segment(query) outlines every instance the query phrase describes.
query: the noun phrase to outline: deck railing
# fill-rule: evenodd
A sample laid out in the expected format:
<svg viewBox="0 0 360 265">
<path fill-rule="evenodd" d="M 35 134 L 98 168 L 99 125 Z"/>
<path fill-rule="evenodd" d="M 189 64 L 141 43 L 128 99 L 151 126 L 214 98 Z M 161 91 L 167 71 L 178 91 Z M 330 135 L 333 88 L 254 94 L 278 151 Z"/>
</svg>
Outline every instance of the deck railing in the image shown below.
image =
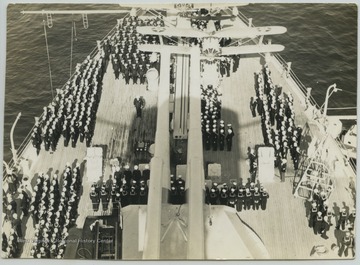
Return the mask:
<svg viewBox="0 0 360 265">
<path fill-rule="evenodd" d="M 282 56 L 277 53 L 276 53 L 271 54 L 275 57 L 282 67 L 283 67 L 284 71 L 287 71 L 288 78 L 291 78 L 293 81 L 297 86 L 302 93 L 303 97 L 306 98 L 307 96 L 307 88 L 300 80 L 297 76 L 292 69 L 288 69 L 288 66 L 286 61 Z M 339 140 L 338 139 L 334 139 L 335 146 L 337 146 L 343 157 L 344 161 L 346 161 L 350 165 L 352 170 L 356 177 L 356 168 L 354 165 L 347 156 L 345 156 L 341 150 L 341 149 L 345 150 L 347 149 L 343 143 Z M 310 94 L 309 100 L 309 104 L 315 108 L 319 110 L 321 109 L 320 105 L 318 104 L 314 98 Z M 249 19 L 243 14 L 239 11 L 238 18 L 240 18 L 242 22 L 246 24 L 247 25 L 249 25 Z M 252 22 L 250 26 L 255 27 L 255 26 Z M 255 39 L 254 39 L 255 44 L 259 40 Z"/>
<path fill-rule="evenodd" d="M 22 142 L 17 149 L 17 154 L 19 159 L 22 157 L 25 151 L 29 145 L 31 140 L 31 135 L 35 126 L 35 124 L 34 124 Z M 115 26 L 102 38 L 101 43 L 103 43 L 105 39 L 109 36 L 111 36 L 115 33 L 117 26 Z M 98 48 L 97 46 L 93 48 L 93 49 L 89 54 L 90 58 L 93 59 L 98 53 Z M 13 159 L 12 157 L 8 163 L 8 165 L 10 169 L 14 169 L 15 164 Z M 75 72 L 69 77 L 68 81 L 59 89 L 64 90 L 65 87 L 67 82 L 72 79 L 74 76 Z M 6 174 L 6 170 L 4 168 L 3 172 L 3 176 L 7 175 Z M 43 114 L 43 112 L 40 116 L 40 120 L 42 118 Z"/>
</svg>

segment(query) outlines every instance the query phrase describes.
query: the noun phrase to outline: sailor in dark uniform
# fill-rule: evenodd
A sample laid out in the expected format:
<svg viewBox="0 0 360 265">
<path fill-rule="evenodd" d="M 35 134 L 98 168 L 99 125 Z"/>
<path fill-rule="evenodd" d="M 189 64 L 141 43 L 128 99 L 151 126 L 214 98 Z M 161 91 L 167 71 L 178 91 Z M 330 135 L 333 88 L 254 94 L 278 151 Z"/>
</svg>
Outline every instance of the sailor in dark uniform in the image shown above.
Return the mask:
<svg viewBox="0 0 360 265">
<path fill-rule="evenodd" d="M 5 252 L 8 246 L 8 242 L 7 237 L 4 231 L 2 234 L 2 251 Z"/>
<path fill-rule="evenodd" d="M 137 204 L 138 202 L 138 190 L 137 186 L 136 181 L 133 181 L 132 185 L 131 185 L 129 194 L 130 204 Z"/>
<path fill-rule="evenodd" d="M 130 171 L 130 167 L 127 163 L 124 167 L 124 177 L 127 183 L 130 183 L 131 179 L 132 181 L 133 175 L 131 169 Z"/>
<path fill-rule="evenodd" d="M 101 192 L 100 191 L 100 196 L 102 204 L 103 211 L 107 211 L 108 210 L 109 196 L 108 192 L 106 191 L 105 186 L 103 186 Z"/>
<path fill-rule="evenodd" d="M 252 96 L 251 98 L 250 103 L 250 108 L 252 115 L 252 117 L 256 117 L 256 109 L 257 103 L 257 99 L 255 96 L 255 100 Z"/>
<path fill-rule="evenodd" d="M 51 245 L 50 250 L 50 254 L 49 252 L 50 259 L 54 259 L 56 257 L 58 249 L 57 251 L 57 246 L 55 243 Z"/>
<path fill-rule="evenodd" d="M 28 194 L 22 189 L 20 195 L 19 193 L 19 198 L 21 198 L 20 208 L 21 208 L 23 215 L 24 216 L 28 216 L 30 204 L 30 198 Z"/>
<path fill-rule="evenodd" d="M 185 187 L 183 186 L 178 186 L 178 203 L 180 204 L 184 204 L 185 202 Z"/>
<path fill-rule="evenodd" d="M 210 190 L 209 193 L 209 200 L 210 204 L 215 205 L 219 204 L 218 203 L 219 192 L 216 186 L 213 185 Z"/>
<path fill-rule="evenodd" d="M 115 169 L 114 175 L 115 183 L 120 187 L 122 184 L 122 174 L 120 170 L 121 169 L 120 166 L 116 166 Z"/>
<path fill-rule="evenodd" d="M 139 197 L 139 204 L 147 204 L 148 196 L 148 188 L 145 182 L 146 181 L 142 181 L 140 182 Z"/>
<path fill-rule="evenodd" d="M 266 210 L 267 202 L 268 197 L 269 199 L 269 194 L 268 194 L 266 189 L 263 189 L 261 193 L 261 208 L 262 210 Z"/>
<path fill-rule="evenodd" d="M 75 128 L 72 126 L 71 125 L 70 132 L 71 144 L 74 149 L 76 146 L 76 139 L 77 141 L 76 137 L 77 139 Z"/>
<path fill-rule="evenodd" d="M 141 171 L 139 169 L 138 165 L 136 165 L 135 164 L 134 169 L 132 173 L 133 175 L 132 179 L 136 181 L 138 183 L 140 182 L 141 176 Z"/>
<path fill-rule="evenodd" d="M 236 210 L 238 211 L 242 211 L 245 200 L 245 195 L 244 190 L 241 186 L 238 190 L 237 199 Z"/>
<path fill-rule="evenodd" d="M 328 208 L 328 202 L 329 201 L 325 200 L 320 204 L 319 210 L 323 213 L 322 214 L 323 218 L 325 216 L 327 216 Z"/>
<path fill-rule="evenodd" d="M 328 216 L 323 216 L 323 221 L 320 228 L 320 233 L 322 238 L 327 239 L 328 239 L 328 236 L 326 234 L 330 227 L 330 225 L 328 221 Z"/>
<path fill-rule="evenodd" d="M 252 194 L 249 189 L 250 188 L 246 188 L 245 193 L 245 197 L 244 199 L 245 205 L 244 209 L 246 210 L 249 210 L 251 208 L 252 202 Z"/>
<path fill-rule="evenodd" d="M 255 193 L 255 188 L 256 190 L 255 183 L 252 181 L 251 181 L 248 187 L 249 187 L 249 190 L 252 195 Z"/>
<path fill-rule="evenodd" d="M 309 222 L 309 227 L 312 228 L 313 228 L 315 224 L 315 220 L 317 216 L 318 209 L 317 204 L 316 202 L 312 202 L 312 208 L 310 209 Z"/>
<path fill-rule="evenodd" d="M 116 183 L 113 183 L 111 187 L 110 194 L 112 203 L 114 204 L 116 195 L 118 189 L 116 188 L 118 187 Z"/>
<path fill-rule="evenodd" d="M 133 84 L 137 84 L 138 76 L 138 66 L 137 68 L 136 64 L 132 64 L 132 71 L 131 73 L 133 81 Z"/>
<path fill-rule="evenodd" d="M 346 208 L 342 208 L 338 221 L 338 223 L 336 227 L 336 229 L 342 228 L 341 229 L 341 230 L 345 231 L 345 227 L 348 217 L 347 213 Z"/>
<path fill-rule="evenodd" d="M 220 129 L 219 138 L 219 147 L 220 151 L 223 151 L 225 147 L 225 133 L 224 129 Z"/>
<path fill-rule="evenodd" d="M 140 84 L 145 84 L 146 78 L 146 73 L 144 68 L 143 65 L 140 64 L 139 66 L 139 70 Z"/>
<path fill-rule="evenodd" d="M 281 162 L 279 168 L 281 180 L 281 182 L 285 182 L 285 176 L 287 165 L 287 161 L 284 157 L 282 160 L 281 158 Z"/>
<path fill-rule="evenodd" d="M 17 214 L 15 212 L 12 217 L 13 218 L 12 223 L 12 227 L 17 235 L 21 238 L 23 237 L 22 230 L 22 223 L 20 219 L 19 219 Z"/>
<path fill-rule="evenodd" d="M 260 205 L 261 201 L 261 195 L 259 191 L 258 187 L 255 187 L 255 189 L 253 195 L 253 210 L 259 210 Z"/>
<path fill-rule="evenodd" d="M 86 146 L 89 147 L 90 147 L 91 142 L 92 138 L 92 134 L 90 133 L 88 124 L 86 125 L 85 125 L 84 129 L 84 133 L 86 142 Z"/>
<path fill-rule="evenodd" d="M 9 194 L 11 196 L 6 197 L 8 198 L 8 205 L 6 207 L 6 217 L 8 220 L 12 220 L 11 219 L 14 213 L 16 213 L 17 209 L 17 205 L 15 201 L 13 199 L 11 195 Z"/>
<path fill-rule="evenodd" d="M 174 204 L 179 204 L 178 191 L 178 190 L 176 185 L 171 185 L 169 195 L 169 203 Z"/>
<path fill-rule="evenodd" d="M 120 189 L 121 195 L 121 206 L 124 207 L 128 205 L 129 205 L 129 189 L 127 184 L 123 185 Z"/>
<path fill-rule="evenodd" d="M 220 204 L 223 205 L 227 205 L 228 201 L 229 194 L 228 193 L 228 189 L 226 187 L 222 187 L 220 193 Z"/>
<path fill-rule="evenodd" d="M 350 231 L 354 230 L 355 224 L 356 213 L 356 209 L 354 207 L 348 217 L 347 222 L 349 226 L 349 229 Z"/>
<path fill-rule="evenodd" d="M 208 150 L 206 151 L 210 150 L 211 146 L 211 142 L 212 136 L 210 130 L 210 128 L 206 128 L 205 135 L 205 150 Z"/>
<path fill-rule="evenodd" d="M 317 215 L 315 219 L 313 230 L 315 235 L 317 234 L 321 234 L 321 229 L 323 221 L 322 213 L 320 211 L 316 213 L 318 214 Z"/>
<path fill-rule="evenodd" d="M 355 254 L 354 249 L 354 243 L 355 245 L 354 237 L 351 233 L 350 231 L 347 231 L 342 241 L 342 244 L 340 252 L 343 252 L 345 257 L 346 257 L 349 255 L 349 251 L 352 258 Z"/>
<path fill-rule="evenodd" d="M 313 191 L 312 200 L 315 201 L 315 202 L 320 204 L 320 193 L 318 189 L 316 187 Z"/>
<path fill-rule="evenodd" d="M 218 134 L 216 128 L 216 124 L 214 124 L 215 126 L 212 131 L 211 137 L 212 141 L 212 149 L 213 151 L 217 151 L 218 145 L 218 137 L 219 139 Z"/>
<path fill-rule="evenodd" d="M 142 181 L 143 179 L 146 183 L 149 179 L 150 177 L 150 171 L 149 166 L 150 165 L 146 164 L 144 169 L 142 173 Z"/>
<path fill-rule="evenodd" d="M 236 188 L 232 187 L 231 186 L 230 191 L 228 195 L 228 203 L 227 205 L 231 207 L 235 208 L 235 207 L 237 203 L 237 192 Z"/>
<path fill-rule="evenodd" d="M 228 128 L 226 138 L 227 151 L 231 151 L 232 147 L 232 139 L 234 135 L 234 133 L 232 129 L 233 128 Z"/>
<path fill-rule="evenodd" d="M 121 204 L 121 195 L 120 190 L 118 191 L 116 191 L 115 197 L 113 203 L 113 207 L 116 208 L 120 208 Z"/>
</svg>

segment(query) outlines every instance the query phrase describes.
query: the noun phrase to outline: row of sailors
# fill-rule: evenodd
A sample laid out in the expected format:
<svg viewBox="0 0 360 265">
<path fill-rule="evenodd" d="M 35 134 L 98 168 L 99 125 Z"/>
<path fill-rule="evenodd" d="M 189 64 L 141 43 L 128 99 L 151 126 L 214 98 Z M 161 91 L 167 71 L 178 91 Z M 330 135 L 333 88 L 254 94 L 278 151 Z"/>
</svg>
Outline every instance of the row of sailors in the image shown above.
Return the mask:
<svg viewBox="0 0 360 265">
<path fill-rule="evenodd" d="M 329 209 L 327 199 L 321 203 L 317 203 L 316 201 L 313 201 L 308 216 L 309 223 L 309 227 L 312 228 L 315 235 L 321 235 L 322 238 L 327 239 L 329 238 L 326 234 L 332 224 L 331 218 L 333 217 L 333 213 Z M 345 232 L 346 230 L 350 231 L 354 230 L 355 221 L 356 215 L 356 210 L 352 209 L 351 213 L 349 214 L 344 206 L 338 216 L 335 216 L 337 224 L 336 229 L 340 229 Z"/>
<path fill-rule="evenodd" d="M 264 76 L 263 74 L 264 80 L 261 79 L 262 75 L 259 76 L 260 80 L 258 80 L 263 89 L 259 89 L 260 96 L 263 101 L 263 107 L 268 115 L 266 115 L 270 120 L 271 126 L 274 126 L 274 117 L 276 117 L 276 126 L 277 130 L 281 130 L 280 139 L 280 143 L 288 140 L 292 143 L 291 134 L 295 127 L 295 114 L 292 95 L 289 92 L 286 97 L 281 95 L 281 93 L 274 85 L 271 78 L 271 73 L 267 64 L 266 63 L 263 70 Z M 267 141 L 271 143 L 271 139 L 268 137 Z M 261 95 L 262 91 L 265 94 Z"/>
<path fill-rule="evenodd" d="M 55 99 L 48 107 L 44 107 L 42 118 L 36 121 L 32 136 L 32 141 L 33 145 L 39 153 L 43 142 L 46 152 L 50 149 L 54 151 L 61 135 L 64 135 L 64 144 L 66 147 L 71 137 L 72 146 L 75 147 L 78 136 L 82 141 L 86 137 L 86 142 L 89 147 L 91 140 L 93 134 L 97 109 L 100 98 L 101 88 L 101 81 L 103 76 L 102 63 L 100 59 L 92 59 L 88 56 L 85 60 L 82 65 L 77 65 L 73 79 L 67 83 L 64 90 L 59 90 Z"/>
<path fill-rule="evenodd" d="M 201 119 L 203 142 L 204 149 L 209 151 L 212 147 L 212 150 L 216 151 L 219 145 L 220 150 L 224 150 L 225 142 L 225 134 L 226 130 L 224 125 L 224 121 L 220 121 L 218 126 L 218 122 L 221 117 L 221 93 L 218 92 L 217 88 L 210 84 L 205 87 L 201 85 Z"/>
<path fill-rule="evenodd" d="M 217 88 L 210 84 L 205 87 L 201 85 L 201 117 L 203 120 L 203 122 L 209 120 L 219 119 L 221 118 L 222 94 L 218 92 Z"/>
<path fill-rule="evenodd" d="M 327 215 L 323 212 L 328 210 L 328 198 L 332 190 L 329 186 L 328 190 L 321 190 L 320 192 L 320 187 L 315 187 L 313 191 L 312 198 L 311 198 L 313 209 L 312 207 L 311 212 L 314 212 L 314 208 L 316 208 L 324 213 L 323 216 Z M 340 229 L 344 231 L 346 226 L 347 225 L 349 229 L 350 230 L 354 229 L 355 213 L 355 209 L 352 209 L 352 211 L 349 215 L 347 212 L 347 208 L 343 207 L 337 218 L 337 229 Z M 328 212 L 329 216 L 332 214 Z"/>
<path fill-rule="evenodd" d="M 125 179 L 120 183 L 116 182 L 112 185 L 110 189 L 106 185 L 102 185 L 100 189 L 98 183 L 93 183 L 91 187 L 90 198 L 92 202 L 93 211 L 98 211 L 100 203 L 101 202 L 103 211 L 108 211 L 110 200 L 112 203 L 114 208 L 119 208 L 124 207 L 128 205 L 139 204 L 147 204 L 148 188 L 147 183 L 143 180 L 140 181 L 139 184 L 134 180 L 128 184 Z"/>
<path fill-rule="evenodd" d="M 34 188 L 35 192 L 30 210 L 33 216 L 35 231 L 35 236 L 33 241 L 33 245 L 30 256 L 36 258 L 62 258 L 66 245 L 66 239 L 69 235 L 68 230 L 76 222 L 81 180 L 79 163 L 71 172 L 71 168 L 68 162 L 63 177 L 62 191 L 60 192 L 58 179 L 55 174 L 51 182 L 48 175 L 40 175 L 37 180 L 37 184 Z"/>
<path fill-rule="evenodd" d="M 14 213 L 15 214 L 20 218 L 28 216 L 29 205 L 30 203 L 30 198 L 26 191 L 21 187 L 19 187 L 19 188 L 15 194 L 7 193 L 6 195 L 4 192 L 3 204 L 3 208 L 5 215 L 5 220 L 12 222 L 15 221 L 13 217 Z"/>
<path fill-rule="evenodd" d="M 131 165 L 127 164 L 123 166 L 125 167 L 115 166 L 113 169 L 113 174 L 114 178 L 117 183 L 121 183 L 125 180 L 128 183 L 132 183 L 130 182 L 135 181 L 138 183 L 141 181 L 145 181 L 146 182 L 149 180 L 150 176 L 150 169 L 148 164 L 145 165 L 143 170 L 141 171 L 138 165 L 134 165 L 133 170 L 130 169 L 130 166 Z"/>
<path fill-rule="evenodd" d="M 90 194 L 90 198 L 93 204 L 93 210 L 98 211 L 100 199 L 102 203 L 104 212 L 108 209 L 108 205 L 110 200 L 110 196 L 111 196 L 113 204 L 117 206 L 121 201 L 121 206 L 123 207 L 129 204 L 147 204 L 147 183 L 150 177 L 150 172 L 149 165 L 145 165 L 143 171 L 140 170 L 138 165 L 134 165 L 133 170 L 130 169 L 130 165 L 128 163 L 123 167 L 117 166 L 113 166 L 112 170 L 114 179 L 114 184 L 111 180 L 103 186 L 98 183 L 93 183 Z"/>
<path fill-rule="evenodd" d="M 214 123 L 211 129 L 208 123 L 205 125 L 205 129 L 203 132 L 203 143 L 204 147 L 207 151 L 211 149 L 214 151 L 221 150 L 219 151 L 224 151 L 225 149 L 225 144 L 226 146 L 226 150 L 231 152 L 232 148 L 232 143 L 234 135 L 235 135 L 231 124 L 227 124 L 227 128 L 225 128 L 225 123 L 222 119 L 221 121 L 220 119 L 219 128 L 217 127 L 216 120 L 212 122 Z"/>
<path fill-rule="evenodd" d="M 13 187 L 16 191 L 7 193 L 3 192 L 3 211 L 5 214 L 5 221 L 10 223 L 11 227 L 10 231 L 5 231 L 10 234 L 3 233 L 2 238 L 3 236 L 2 247 L 3 253 L 3 257 L 8 258 L 17 258 L 20 254 L 20 246 L 18 240 L 19 236 L 21 238 L 23 237 L 22 228 L 22 223 L 23 219 L 27 217 L 29 212 L 30 197 L 21 184 L 16 190 L 16 185 Z"/>
<path fill-rule="evenodd" d="M 138 80 L 140 84 L 145 84 L 146 80 L 146 74 L 147 72 L 151 67 L 150 61 L 144 61 L 144 63 L 140 63 L 137 59 L 135 63 L 128 63 L 124 60 L 120 59 L 118 59 L 116 55 L 112 55 L 112 63 L 114 71 L 115 77 L 118 80 L 120 76 L 124 78 L 126 84 L 130 84 L 130 80 L 132 80 L 134 84 L 138 84 Z"/>
<path fill-rule="evenodd" d="M 131 78 L 136 85 L 139 80 L 142 85 L 145 83 L 145 75 L 147 70 L 152 67 L 158 68 L 159 64 L 150 60 L 150 53 L 139 51 L 138 46 L 139 42 L 158 44 L 159 40 L 157 36 L 147 35 L 143 36 L 135 31 L 139 21 L 136 19 L 130 24 L 125 23 L 125 25 L 118 24 L 118 28 L 114 35 L 105 41 L 103 46 L 107 53 L 111 54 L 113 68 L 116 79 L 119 79 L 120 73 L 125 79 L 126 84 L 129 84 Z"/>
<path fill-rule="evenodd" d="M 230 77 L 231 70 L 231 66 L 232 60 L 230 57 L 222 57 L 222 58 L 219 65 L 220 67 L 219 71 L 222 77 L 227 76 L 225 77 Z M 233 57 L 237 59 L 233 62 L 233 69 L 235 69 L 237 70 L 238 64 L 237 67 L 235 68 L 237 60 L 238 57 Z M 234 70 L 232 71 L 235 72 Z"/>
<path fill-rule="evenodd" d="M 20 253 L 20 247 L 18 242 L 19 237 L 15 230 L 12 228 L 11 230 L 10 228 L 10 233 L 8 237 L 6 235 L 4 231 L 2 234 L 2 250 L 3 254 L 2 257 L 5 258 L 18 258 Z"/>
<path fill-rule="evenodd" d="M 154 26 L 163 27 L 165 26 L 164 22 L 163 17 L 162 15 L 149 19 L 149 18 L 142 19 L 137 16 L 131 15 L 129 17 L 125 17 L 122 19 L 122 23 L 118 25 L 125 26 L 133 25 L 146 26 Z"/>
<path fill-rule="evenodd" d="M 164 25 L 164 21 L 157 19 L 159 18 L 146 19 L 144 20 L 136 18 L 131 23 L 127 23 L 125 18 L 124 18 L 121 24 L 121 20 L 118 20 L 115 39 L 116 37 L 119 42 L 120 38 L 124 39 L 128 39 L 130 45 L 141 42 L 145 44 L 160 44 L 160 40 L 159 36 L 155 35 L 146 35 L 144 36 L 140 34 L 136 31 L 137 26 L 149 26 L 153 24 L 157 24 L 156 26 L 162 27 L 160 25 Z M 127 49 L 126 45 L 122 45 L 124 49 Z"/>
<path fill-rule="evenodd" d="M 80 165 L 78 162 L 76 166 L 72 171 L 69 163 L 68 162 L 63 175 L 63 179 L 62 188 L 60 191 L 60 184 L 56 173 L 51 180 L 48 174 L 40 173 L 36 181 L 34 188 L 35 193 L 33 195 L 31 202 L 31 210 L 39 211 L 40 212 L 43 207 L 48 208 L 49 203 L 56 204 L 60 202 L 66 202 L 73 190 L 76 192 L 80 189 L 81 183 L 80 169 Z"/>
<path fill-rule="evenodd" d="M 284 173 L 286 171 L 285 162 L 288 153 L 288 149 L 290 148 L 290 152 L 293 162 L 295 170 L 297 170 L 300 156 L 300 150 L 301 128 L 296 128 L 294 124 L 294 120 L 293 99 L 290 93 L 286 99 L 286 100 L 280 96 L 275 99 L 278 103 L 274 109 L 273 103 L 270 108 L 267 103 L 268 103 L 266 96 L 262 95 L 261 94 L 264 89 L 264 81 L 262 77 L 262 73 L 258 74 L 259 98 L 263 98 L 263 104 L 261 110 L 261 123 L 264 140 L 264 143 L 269 146 L 274 146 L 275 150 L 275 166 L 279 166 L 280 172 Z M 276 116 L 277 126 L 277 130 L 273 130 L 275 116 Z M 271 83 L 270 91 L 274 91 L 274 87 Z M 269 76 L 267 81 L 272 82 Z M 266 74 L 270 75 L 270 71 Z"/>
<path fill-rule="evenodd" d="M 211 188 L 206 188 L 206 192 L 205 199 L 206 203 L 214 205 L 220 204 L 225 205 L 236 208 L 237 211 L 248 210 L 252 208 L 253 210 L 266 209 L 267 203 L 269 196 L 266 189 L 264 189 L 262 185 L 257 185 L 253 182 L 246 186 L 242 185 L 238 185 L 234 182 L 230 187 L 225 183 L 220 187 L 217 183 L 213 183 Z"/>
</svg>

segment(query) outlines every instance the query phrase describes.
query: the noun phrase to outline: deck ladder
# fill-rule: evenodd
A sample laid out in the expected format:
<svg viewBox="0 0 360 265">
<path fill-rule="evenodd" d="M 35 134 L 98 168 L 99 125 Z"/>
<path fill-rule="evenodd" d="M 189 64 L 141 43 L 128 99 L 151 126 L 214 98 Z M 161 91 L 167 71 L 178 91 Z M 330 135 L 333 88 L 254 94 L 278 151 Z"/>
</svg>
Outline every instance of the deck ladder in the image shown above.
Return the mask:
<svg viewBox="0 0 360 265">
<path fill-rule="evenodd" d="M 84 29 L 88 29 L 89 24 L 88 23 L 88 18 L 86 13 L 84 14 L 82 14 L 83 23 Z"/>
<path fill-rule="evenodd" d="M 52 16 L 50 13 L 46 13 L 47 20 L 47 24 L 48 28 L 52 28 L 53 27 L 53 23 Z"/>
</svg>

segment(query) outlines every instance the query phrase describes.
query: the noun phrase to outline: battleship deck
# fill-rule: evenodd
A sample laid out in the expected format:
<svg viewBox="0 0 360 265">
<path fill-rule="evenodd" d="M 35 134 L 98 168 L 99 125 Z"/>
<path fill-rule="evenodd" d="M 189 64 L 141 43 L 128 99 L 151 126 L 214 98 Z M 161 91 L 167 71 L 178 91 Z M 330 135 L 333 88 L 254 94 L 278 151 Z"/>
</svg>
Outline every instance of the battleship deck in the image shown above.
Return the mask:
<svg viewBox="0 0 360 265">
<path fill-rule="evenodd" d="M 133 142 L 141 136 L 149 140 L 154 140 L 156 120 L 156 106 L 157 98 L 156 91 L 147 91 L 144 85 L 125 85 L 124 80 L 115 80 L 110 64 L 104 77 L 102 94 L 97 116 L 93 145 L 108 146 L 104 156 L 104 173 L 102 181 L 108 180 L 111 173 L 110 158 L 121 157 L 123 161 L 134 163 L 133 148 Z M 285 184 L 278 182 L 264 185 L 269 190 L 270 197 L 266 211 L 248 211 L 239 213 L 240 218 L 252 228 L 259 236 L 273 259 L 304 259 L 308 258 L 313 245 L 323 244 L 330 248 L 331 244 L 341 240 L 343 232 L 334 230 L 334 225 L 330 228 L 328 241 L 316 236 L 307 225 L 306 213 L 303 200 L 292 196 L 294 172 L 290 161 Z M 260 71 L 263 58 L 259 56 L 247 56 L 241 58 L 239 69 L 229 77 L 224 77 L 221 84 L 223 95 L 222 119 L 233 124 L 235 135 L 233 142 L 233 148 L 232 152 L 220 151 L 204 151 L 204 164 L 214 162 L 222 164 L 222 181 L 229 183 L 230 179 L 240 180 L 248 178 L 249 174 L 246 162 L 248 145 L 252 147 L 263 142 L 260 124 L 260 117 L 252 118 L 249 106 L 250 98 L 255 95 L 255 83 L 254 73 Z M 88 192 L 91 184 L 87 179 L 86 174 L 87 165 L 85 160 L 86 150 L 85 144 L 78 143 L 76 148 L 64 147 L 60 138 L 60 143 L 54 153 L 46 152 L 42 150 L 37 158 L 33 157 L 35 152 L 28 152 L 26 158 L 33 161 L 30 168 L 29 176 L 33 177 L 42 172 L 54 173 L 62 175 L 66 162 L 82 163 L 83 184 L 79 207 L 79 216 L 77 220 L 77 227 L 81 229 L 87 216 L 93 214 Z M 353 207 L 353 201 L 348 191 L 349 179 L 345 173 L 335 177 L 335 190 L 330 199 L 330 206 L 336 214 L 343 203 L 348 207 Z M 274 84 L 282 86 L 284 92 L 293 91 L 282 74 L 277 68 L 270 64 Z M 136 95 L 143 95 L 147 103 L 142 120 L 135 118 L 135 109 L 133 105 L 133 100 Z M 307 120 L 303 106 L 296 94 L 292 92 L 295 101 L 296 125 L 303 126 Z M 33 239 L 34 233 L 32 221 L 30 217 L 24 225 L 26 239 Z M 32 245 L 26 243 L 21 257 L 28 257 Z"/>
</svg>

